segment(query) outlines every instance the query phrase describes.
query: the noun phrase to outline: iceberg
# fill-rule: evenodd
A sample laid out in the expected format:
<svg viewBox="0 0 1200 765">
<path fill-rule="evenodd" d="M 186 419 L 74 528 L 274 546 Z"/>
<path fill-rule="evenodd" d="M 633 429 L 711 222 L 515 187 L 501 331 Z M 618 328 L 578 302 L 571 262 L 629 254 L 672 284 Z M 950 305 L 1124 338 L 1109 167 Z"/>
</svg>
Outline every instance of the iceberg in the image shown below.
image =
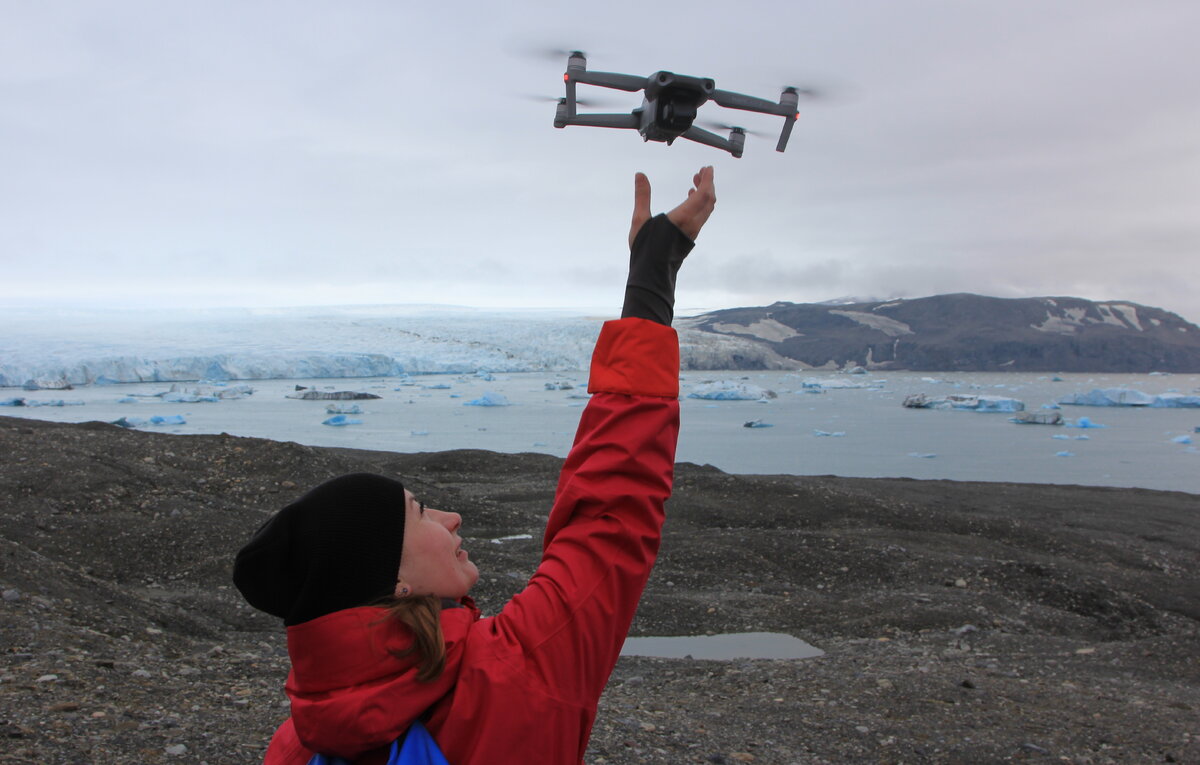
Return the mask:
<svg viewBox="0 0 1200 765">
<path fill-rule="evenodd" d="M 485 392 L 480 398 L 474 399 L 463 404 L 465 406 L 494 407 L 510 406 L 511 402 L 503 395 L 495 392 Z"/>
<path fill-rule="evenodd" d="M 878 388 L 882 387 L 884 381 L 874 381 L 867 383 L 859 382 L 845 379 L 829 378 L 804 378 L 801 382 L 802 388 L 808 390 L 827 390 L 850 389 Z"/>
<path fill-rule="evenodd" d="M 1188 435 L 1182 435 L 1171 439 L 1173 443 L 1185 445 L 1189 445 L 1193 443 L 1192 438 Z"/>
<path fill-rule="evenodd" d="M 29 399 L 21 397 L 14 397 L 0 400 L 0 406 L 19 407 L 51 407 L 80 406 L 84 405 L 84 401 L 68 401 L 60 399 L 46 400 Z"/>
<path fill-rule="evenodd" d="M 1200 395 L 1188 395 L 1176 393 L 1164 393 L 1155 397 L 1155 401 L 1150 406 L 1154 408 L 1193 408 L 1200 407 Z"/>
<path fill-rule="evenodd" d="M 362 420 L 347 417 L 347 416 L 339 414 L 322 421 L 322 425 L 337 426 L 342 426 L 363 424 Z"/>
<path fill-rule="evenodd" d="M 1077 393 L 1066 396 L 1059 400 L 1059 404 L 1085 406 L 1126 406 L 1160 408 L 1183 408 L 1200 407 L 1200 395 L 1190 395 L 1171 392 L 1154 395 L 1133 389 L 1119 388 L 1108 388 L 1104 389 L 1094 389 L 1086 393 Z"/>
<path fill-rule="evenodd" d="M 1074 453 L 1067 451 L 1060 451 L 1056 452 L 1055 456 L 1062 457 L 1071 457 L 1075 456 Z"/>
<path fill-rule="evenodd" d="M 348 391 L 326 391 L 304 390 L 287 395 L 285 398 L 303 400 L 364 400 L 379 399 L 382 397 L 371 393 Z"/>
<path fill-rule="evenodd" d="M 168 416 L 153 416 L 148 418 L 128 417 L 122 417 L 112 422 L 112 424 L 125 428 L 130 429 L 148 426 L 185 425 L 187 420 L 181 415 L 170 415 Z"/>
<path fill-rule="evenodd" d="M 1081 417 L 1073 423 L 1068 423 L 1068 426 L 1083 429 L 1095 429 L 1106 428 L 1106 425 L 1092 422 L 1089 417 Z"/>
<path fill-rule="evenodd" d="M 360 406 L 356 404 L 331 404 L 326 406 L 326 413 L 331 414 L 343 414 L 347 415 L 352 414 L 363 414 Z"/>
<path fill-rule="evenodd" d="M 687 397 L 706 400 L 745 400 L 756 401 L 776 398 L 777 394 L 767 389 L 746 383 L 735 381 L 715 381 L 697 384 Z"/>
<path fill-rule="evenodd" d="M 909 408 L 945 409 L 981 412 L 1024 412 L 1025 404 L 1019 400 L 1007 397 L 965 394 L 953 394 L 937 397 L 930 397 L 925 394 L 911 394 L 904 399 L 902 406 Z"/>
<path fill-rule="evenodd" d="M 1058 411 L 1040 411 L 1038 412 L 1020 412 L 1008 420 L 1013 423 L 1022 424 L 1059 425 L 1063 424 L 1063 419 L 1061 415 Z"/>
</svg>

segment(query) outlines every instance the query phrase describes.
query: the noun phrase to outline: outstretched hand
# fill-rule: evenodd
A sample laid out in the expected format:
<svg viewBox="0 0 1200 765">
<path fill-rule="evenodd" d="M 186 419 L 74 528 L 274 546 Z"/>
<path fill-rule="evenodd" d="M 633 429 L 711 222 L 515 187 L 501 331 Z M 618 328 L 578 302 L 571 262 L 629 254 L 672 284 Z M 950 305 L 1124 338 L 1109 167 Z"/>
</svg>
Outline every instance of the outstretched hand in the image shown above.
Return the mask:
<svg viewBox="0 0 1200 765">
<path fill-rule="evenodd" d="M 693 176 L 693 188 L 689 190 L 687 199 L 670 211 L 666 215 L 684 235 L 694 241 L 715 207 L 716 200 L 714 184 L 713 166 L 705 166 Z M 651 217 L 651 190 L 650 183 L 646 175 L 640 172 L 635 175 L 634 211 L 629 236 L 630 247 L 641 228 Z"/>
</svg>

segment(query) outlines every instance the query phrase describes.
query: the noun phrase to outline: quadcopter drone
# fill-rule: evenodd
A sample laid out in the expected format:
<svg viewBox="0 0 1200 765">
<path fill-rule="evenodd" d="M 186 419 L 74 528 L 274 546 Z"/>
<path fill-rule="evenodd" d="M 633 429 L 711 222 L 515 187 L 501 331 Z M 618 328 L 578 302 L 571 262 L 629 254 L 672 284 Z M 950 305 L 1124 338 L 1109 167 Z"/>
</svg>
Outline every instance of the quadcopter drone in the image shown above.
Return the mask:
<svg viewBox="0 0 1200 765">
<path fill-rule="evenodd" d="M 747 131 L 742 127 L 720 126 L 731 131 L 728 139 L 694 125 L 698 108 L 710 99 L 722 107 L 782 116 L 785 121 L 776 148 L 779 153 L 784 151 L 798 114 L 797 107 L 800 93 L 811 97 L 815 92 L 791 87 L 784 88 L 778 103 L 716 88 L 713 80 L 659 71 L 647 77 L 587 70 L 585 53 L 573 50 L 569 55 L 564 77 L 566 96 L 559 100 L 553 125 L 558 128 L 574 125 L 638 130 L 644 140 L 671 143 L 680 137 L 727 151 L 736 159 L 742 156 Z M 628 114 L 577 114 L 576 84 L 588 84 L 631 92 L 644 91 L 643 104 Z"/>
</svg>

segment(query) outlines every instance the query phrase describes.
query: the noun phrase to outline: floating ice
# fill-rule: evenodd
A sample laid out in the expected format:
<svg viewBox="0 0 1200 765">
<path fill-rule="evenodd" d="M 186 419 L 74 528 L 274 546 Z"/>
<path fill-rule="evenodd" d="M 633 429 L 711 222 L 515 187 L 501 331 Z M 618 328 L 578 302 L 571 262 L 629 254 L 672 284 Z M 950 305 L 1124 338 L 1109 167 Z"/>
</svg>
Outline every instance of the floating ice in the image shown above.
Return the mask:
<svg viewBox="0 0 1200 765">
<path fill-rule="evenodd" d="M 801 383 L 804 389 L 819 389 L 823 390 L 842 389 L 861 389 L 871 387 L 879 387 L 878 383 L 863 383 L 845 379 L 827 378 L 804 378 Z"/>
<path fill-rule="evenodd" d="M 818 429 L 814 429 L 813 434 L 817 437 L 843 437 L 847 434 L 843 431 L 828 432 Z"/>
<path fill-rule="evenodd" d="M 1056 434 L 1052 436 L 1053 439 L 1062 440 L 1070 440 L 1070 436 L 1063 434 Z"/>
<path fill-rule="evenodd" d="M 322 422 L 323 425 L 335 426 L 342 426 L 363 424 L 362 420 L 346 417 L 348 416 L 339 414 L 327 419 Z"/>
<path fill-rule="evenodd" d="M 303 390 L 287 395 L 285 398 L 303 400 L 367 400 L 380 399 L 381 397 L 377 395 L 363 392 L 343 391 L 327 391 Z"/>
<path fill-rule="evenodd" d="M 1073 423 L 1068 423 L 1068 427 L 1072 427 L 1086 429 L 1095 429 L 1106 428 L 1107 425 L 1095 423 L 1087 417 L 1080 417 Z"/>
<path fill-rule="evenodd" d="M 1176 393 L 1165 393 L 1157 396 L 1154 402 L 1151 406 L 1155 408 L 1187 408 L 1200 407 L 1200 395 L 1187 395 Z"/>
<path fill-rule="evenodd" d="M 1024 403 L 1016 399 L 1006 397 L 968 394 L 953 394 L 937 397 L 930 397 L 923 393 L 908 395 L 903 402 L 903 406 L 909 408 L 947 409 L 981 412 L 1022 412 L 1025 408 Z"/>
<path fill-rule="evenodd" d="M 1071 457 L 1075 456 L 1074 453 L 1067 451 L 1060 451 L 1056 452 L 1055 456 L 1060 457 Z"/>
<path fill-rule="evenodd" d="M 1174 438 L 1172 440 L 1173 443 L 1188 445 L 1193 444 L 1192 438 L 1188 435 L 1182 435 Z"/>
<path fill-rule="evenodd" d="M 84 401 L 68 401 L 60 399 L 46 400 L 29 399 L 21 397 L 16 397 L 0 400 L 0 406 L 19 407 L 27 407 L 31 408 L 40 407 L 53 407 L 80 406 L 84 405 Z"/>
<path fill-rule="evenodd" d="M 558 390 L 573 390 L 574 386 L 568 382 L 546 382 L 544 385 L 544 389 L 549 391 Z"/>
<path fill-rule="evenodd" d="M 330 404 L 326 406 L 326 413 L 331 414 L 342 414 L 346 415 L 355 414 L 362 414 L 362 410 L 360 406 L 356 404 Z"/>
<path fill-rule="evenodd" d="M 1177 393 L 1167 393 L 1152 395 L 1137 390 L 1122 388 L 1107 388 L 1105 389 L 1094 389 L 1086 393 L 1077 393 L 1066 396 L 1059 400 L 1059 404 L 1087 406 L 1124 406 L 1162 408 L 1185 408 L 1200 407 L 1200 395 L 1189 395 Z"/>
<path fill-rule="evenodd" d="M 511 402 L 502 394 L 494 392 L 485 392 L 481 397 L 464 403 L 463 406 L 497 407 L 510 406 Z"/>
<path fill-rule="evenodd" d="M 744 422 L 743 427 L 748 428 L 767 428 L 774 427 L 774 425 L 769 423 L 765 423 L 760 419 Z"/>
<path fill-rule="evenodd" d="M 918 458 L 927 459 L 931 459 L 936 458 L 937 454 L 933 453 L 909 452 L 907 456 Z"/>
<path fill-rule="evenodd" d="M 170 415 L 168 416 L 153 416 L 148 418 L 128 417 L 123 417 L 110 423 L 128 429 L 151 426 L 181 425 L 186 424 L 186 419 L 181 415 Z"/>
<path fill-rule="evenodd" d="M 1021 412 L 1008 419 L 1010 422 L 1021 424 L 1056 425 L 1060 425 L 1064 422 L 1062 416 L 1056 411 L 1042 411 L 1038 412 Z"/>
<path fill-rule="evenodd" d="M 450 389 L 451 385 L 443 383 L 435 384 L 420 386 L 424 389 L 431 390 L 443 390 Z"/>
<path fill-rule="evenodd" d="M 753 401 L 776 398 L 776 394 L 772 391 L 744 382 L 726 380 L 697 384 L 688 395 L 688 398 L 711 400 L 749 400 Z"/>
</svg>

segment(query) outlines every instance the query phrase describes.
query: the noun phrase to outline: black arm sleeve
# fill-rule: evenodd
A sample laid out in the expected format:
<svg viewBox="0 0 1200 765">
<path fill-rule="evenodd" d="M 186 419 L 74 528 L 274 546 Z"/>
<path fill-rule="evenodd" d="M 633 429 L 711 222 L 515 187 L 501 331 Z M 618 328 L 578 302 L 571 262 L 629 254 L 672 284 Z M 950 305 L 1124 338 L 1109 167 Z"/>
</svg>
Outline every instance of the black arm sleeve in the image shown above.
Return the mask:
<svg viewBox="0 0 1200 765">
<path fill-rule="evenodd" d="M 621 318 L 637 317 L 670 326 L 673 318 L 674 297 L 677 273 L 683 261 L 694 247 L 694 242 L 681 232 L 663 213 L 647 221 L 638 232 L 631 247 L 630 264 Z"/>
</svg>

